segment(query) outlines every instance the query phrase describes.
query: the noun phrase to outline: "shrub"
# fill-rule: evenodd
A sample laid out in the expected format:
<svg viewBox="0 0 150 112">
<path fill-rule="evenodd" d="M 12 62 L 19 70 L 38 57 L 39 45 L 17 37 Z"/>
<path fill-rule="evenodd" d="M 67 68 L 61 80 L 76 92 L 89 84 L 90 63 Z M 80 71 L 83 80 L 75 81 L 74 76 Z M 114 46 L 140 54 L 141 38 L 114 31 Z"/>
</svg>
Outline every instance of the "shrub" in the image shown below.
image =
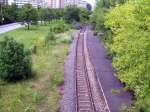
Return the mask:
<svg viewBox="0 0 150 112">
<path fill-rule="evenodd" d="M 49 32 L 47 36 L 45 38 L 45 45 L 49 44 L 51 42 L 52 43 L 56 41 L 56 38 L 53 32 Z"/>
<path fill-rule="evenodd" d="M 57 39 L 57 43 L 68 43 L 68 44 L 72 42 L 73 38 L 74 37 L 65 36 Z"/>
<path fill-rule="evenodd" d="M 8 81 L 13 81 L 23 79 L 29 77 L 31 74 L 31 67 L 30 56 L 26 54 L 25 50 L 24 49 L 24 45 L 17 42 L 12 38 L 5 37 L 3 41 L 1 41 L 0 46 L 0 79 Z"/>
<path fill-rule="evenodd" d="M 67 31 L 69 28 L 69 27 L 65 22 L 64 20 L 53 20 L 52 22 L 51 20 L 50 26 L 50 30 L 51 32 L 60 33 Z"/>
<path fill-rule="evenodd" d="M 51 81 L 52 85 L 61 86 L 63 83 L 63 77 L 59 75 L 61 74 L 53 74 L 51 77 Z"/>
<path fill-rule="evenodd" d="M 139 0 L 137 1 L 132 1 L 128 2 L 123 5 L 121 5 L 117 6 L 113 9 L 107 14 L 105 24 L 112 32 L 112 42 L 108 43 L 110 49 L 113 54 L 113 63 L 114 67 L 118 70 L 118 76 L 121 81 L 126 83 L 127 88 L 133 90 L 136 98 L 135 109 L 134 111 L 137 112 L 141 111 L 144 112 L 149 112 L 150 110 L 150 34 L 149 36 L 150 28 L 150 16 L 149 12 L 150 8 L 149 0 Z"/>
<path fill-rule="evenodd" d="M 79 30 L 81 28 L 82 24 L 78 22 L 74 21 L 73 20 L 72 24 L 71 24 L 73 29 L 75 29 Z"/>
<path fill-rule="evenodd" d="M 37 52 L 37 46 L 35 44 L 30 50 L 29 52 L 32 54 L 36 54 Z"/>
</svg>

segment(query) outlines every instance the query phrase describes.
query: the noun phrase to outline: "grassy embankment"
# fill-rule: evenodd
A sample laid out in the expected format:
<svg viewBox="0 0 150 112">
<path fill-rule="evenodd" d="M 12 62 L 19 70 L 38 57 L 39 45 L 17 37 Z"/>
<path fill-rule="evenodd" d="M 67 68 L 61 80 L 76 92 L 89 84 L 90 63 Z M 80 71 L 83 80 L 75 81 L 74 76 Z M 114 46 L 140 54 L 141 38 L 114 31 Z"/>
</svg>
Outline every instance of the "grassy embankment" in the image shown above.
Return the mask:
<svg viewBox="0 0 150 112">
<path fill-rule="evenodd" d="M 44 39 L 47 34 L 48 34 L 49 30 L 49 26 L 32 26 L 31 30 L 28 31 L 23 28 L 19 29 L 6 33 L 0 35 L 0 39 L 7 35 L 7 36 L 12 37 L 19 42 L 23 43 L 28 50 L 29 47 L 29 49 L 33 47 L 33 46 L 37 46 L 37 52 L 36 54 L 32 54 L 32 68 L 34 73 L 36 74 L 34 78 L 22 81 L 15 83 L 8 83 L 0 81 L 0 112 L 54 112 L 58 111 L 58 105 L 60 97 L 60 91 L 59 87 L 63 82 L 63 72 L 64 74 L 63 67 L 65 58 L 66 58 L 69 45 L 68 41 L 71 39 L 71 35 L 72 31 L 64 32 L 66 33 L 57 34 L 56 44 L 50 44 L 49 47 L 45 47 L 44 44 Z"/>
</svg>

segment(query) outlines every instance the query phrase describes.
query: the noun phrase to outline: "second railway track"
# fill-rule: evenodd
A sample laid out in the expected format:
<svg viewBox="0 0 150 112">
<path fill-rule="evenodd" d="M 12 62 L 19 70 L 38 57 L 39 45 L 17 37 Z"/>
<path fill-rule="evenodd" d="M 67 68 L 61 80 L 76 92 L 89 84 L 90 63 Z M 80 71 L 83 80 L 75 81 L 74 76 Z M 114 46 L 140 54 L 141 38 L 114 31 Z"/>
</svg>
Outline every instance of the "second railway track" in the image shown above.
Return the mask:
<svg viewBox="0 0 150 112">
<path fill-rule="evenodd" d="M 93 65 L 90 59 L 89 51 L 88 48 L 86 39 L 87 35 L 88 28 L 89 27 L 86 26 L 82 27 L 78 36 L 78 38 L 76 48 L 75 68 L 76 80 L 76 95 L 77 99 L 76 106 L 76 111 L 79 112 L 110 112 L 109 105 L 108 107 L 107 101 L 104 94 L 103 90 L 101 86 L 101 84 L 97 79 L 96 73 Z"/>
</svg>

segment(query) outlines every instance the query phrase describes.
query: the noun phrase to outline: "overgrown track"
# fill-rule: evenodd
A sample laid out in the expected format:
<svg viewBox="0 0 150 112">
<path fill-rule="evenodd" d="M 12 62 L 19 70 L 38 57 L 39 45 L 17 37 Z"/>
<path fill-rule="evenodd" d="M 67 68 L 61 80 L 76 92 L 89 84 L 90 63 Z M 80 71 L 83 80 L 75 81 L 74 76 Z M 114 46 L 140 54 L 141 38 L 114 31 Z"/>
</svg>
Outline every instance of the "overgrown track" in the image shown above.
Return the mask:
<svg viewBox="0 0 150 112">
<path fill-rule="evenodd" d="M 77 42 L 76 49 L 75 67 L 76 81 L 76 90 L 77 102 L 76 111 L 79 112 L 110 112 L 109 107 L 108 105 L 100 83 L 97 79 L 96 73 L 93 65 L 91 61 L 90 60 L 90 56 L 88 50 L 86 39 L 88 28 L 87 26 L 84 26 L 80 31 Z"/>
</svg>

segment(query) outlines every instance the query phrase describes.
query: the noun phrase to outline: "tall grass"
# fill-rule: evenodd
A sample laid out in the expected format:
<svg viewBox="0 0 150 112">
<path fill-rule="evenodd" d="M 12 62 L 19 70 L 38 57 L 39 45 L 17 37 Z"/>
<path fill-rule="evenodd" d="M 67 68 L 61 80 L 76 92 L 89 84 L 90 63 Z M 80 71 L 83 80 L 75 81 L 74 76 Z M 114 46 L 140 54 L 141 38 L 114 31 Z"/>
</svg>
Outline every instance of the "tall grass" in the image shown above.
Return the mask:
<svg viewBox="0 0 150 112">
<path fill-rule="evenodd" d="M 0 82 L 0 112 L 38 112 L 42 110 L 42 111 L 47 112 L 47 111 L 56 112 L 58 111 L 58 107 L 60 96 L 60 91 L 59 87 L 63 82 L 64 65 L 64 61 L 66 57 L 69 45 L 68 43 L 64 43 L 60 41 L 62 38 L 62 41 L 64 37 L 68 39 L 69 39 L 71 34 L 70 32 L 61 33 L 59 34 L 55 34 L 56 38 L 56 43 L 54 44 L 49 43 L 49 47 L 45 47 L 45 38 L 49 31 L 49 26 L 40 26 L 36 28 L 33 26 L 30 27 L 34 27 L 34 30 L 30 30 L 28 31 L 23 28 L 19 29 L 3 34 L 0 35 L 0 39 L 6 35 L 13 37 L 19 42 L 24 43 L 25 47 L 28 48 L 33 48 L 33 46 L 36 46 L 37 52 L 32 54 L 32 67 L 33 71 L 36 75 L 33 79 L 25 80 L 15 83 L 8 83 L 1 81 Z"/>
<path fill-rule="evenodd" d="M 65 21 L 61 19 L 62 20 L 54 20 L 50 22 L 50 30 L 51 32 L 60 33 L 64 32 L 69 30 L 69 25 L 65 23 Z"/>
</svg>

